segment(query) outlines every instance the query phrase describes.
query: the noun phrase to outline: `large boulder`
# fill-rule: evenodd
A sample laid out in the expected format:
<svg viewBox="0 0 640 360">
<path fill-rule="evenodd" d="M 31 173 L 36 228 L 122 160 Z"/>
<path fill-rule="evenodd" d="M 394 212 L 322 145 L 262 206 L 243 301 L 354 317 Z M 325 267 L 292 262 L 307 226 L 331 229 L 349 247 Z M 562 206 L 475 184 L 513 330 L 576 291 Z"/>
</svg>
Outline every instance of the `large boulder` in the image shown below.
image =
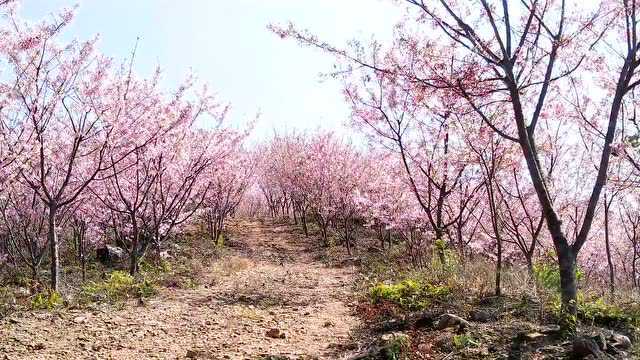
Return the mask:
<svg viewBox="0 0 640 360">
<path fill-rule="evenodd" d="M 106 245 L 104 247 L 96 249 L 96 257 L 98 261 L 107 266 L 111 266 L 115 263 L 122 262 L 125 258 L 125 251 L 121 248 L 116 246 Z"/>
</svg>

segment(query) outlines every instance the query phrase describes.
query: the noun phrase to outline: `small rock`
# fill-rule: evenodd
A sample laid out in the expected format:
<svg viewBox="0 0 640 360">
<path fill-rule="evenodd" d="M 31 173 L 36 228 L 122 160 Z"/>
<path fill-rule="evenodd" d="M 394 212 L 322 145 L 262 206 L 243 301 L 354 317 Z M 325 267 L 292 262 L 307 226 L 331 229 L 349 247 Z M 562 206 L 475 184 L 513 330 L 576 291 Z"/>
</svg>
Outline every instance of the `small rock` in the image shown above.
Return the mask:
<svg viewBox="0 0 640 360">
<path fill-rule="evenodd" d="M 530 333 L 526 333 L 521 336 L 526 340 L 531 341 L 533 341 L 541 337 L 544 337 L 544 334 L 537 332 L 532 332 Z"/>
<path fill-rule="evenodd" d="M 415 313 L 408 315 L 408 320 L 412 323 L 414 327 L 419 328 L 432 326 L 438 317 L 438 314 L 428 311 L 423 311 Z"/>
<path fill-rule="evenodd" d="M 28 289 L 24 287 L 18 287 L 15 291 L 15 295 L 16 295 L 19 297 L 27 297 L 31 295 L 31 291 Z"/>
<path fill-rule="evenodd" d="M 336 326 L 330 321 L 326 321 L 323 325 L 323 327 L 331 327 Z"/>
<path fill-rule="evenodd" d="M 630 348 L 632 344 L 630 340 L 627 336 L 615 333 L 610 336 L 609 340 L 611 345 L 612 346 L 618 349 L 626 349 Z"/>
<path fill-rule="evenodd" d="M 604 355 L 600 349 L 596 341 L 590 338 L 582 337 L 576 337 L 573 342 L 572 347 L 573 355 L 579 359 L 584 358 L 589 356 L 593 356 L 597 358 L 601 357 Z"/>
<path fill-rule="evenodd" d="M 487 311 L 483 310 L 475 310 L 470 314 L 470 318 L 472 321 L 484 323 L 489 322 L 495 319 L 494 315 Z"/>
<path fill-rule="evenodd" d="M 439 330 L 443 330 L 447 328 L 451 328 L 456 327 L 458 332 L 462 332 L 470 326 L 469 322 L 460 317 L 456 315 L 447 313 L 442 315 L 438 320 L 435 326 L 435 328 Z"/>
<path fill-rule="evenodd" d="M 561 327 L 558 325 L 549 325 L 551 326 L 544 327 L 539 330 L 540 333 L 547 335 L 557 334 L 561 332 Z"/>
<path fill-rule="evenodd" d="M 478 304 L 481 305 L 493 305 L 500 302 L 501 301 L 501 297 L 497 296 L 487 296 L 489 297 L 485 297 L 478 300 Z"/>
<path fill-rule="evenodd" d="M 596 343 L 598 346 L 600 350 L 605 351 L 607 350 L 607 342 L 604 335 L 601 333 L 599 333 L 592 337 L 592 338 Z"/>
<path fill-rule="evenodd" d="M 112 266 L 114 263 L 123 261 L 125 258 L 125 253 L 123 249 L 115 246 L 107 245 L 104 247 L 96 249 L 96 257 L 98 261 L 107 266 Z"/>
<path fill-rule="evenodd" d="M 400 319 L 391 319 L 381 322 L 377 330 L 379 332 L 385 332 L 401 330 L 406 328 L 408 323 L 404 320 Z"/>
<path fill-rule="evenodd" d="M 276 328 L 271 328 L 273 329 L 269 329 L 266 333 L 266 336 L 272 338 L 280 339 L 284 339 L 286 337 L 285 333 Z"/>
<path fill-rule="evenodd" d="M 86 322 L 88 320 L 85 317 L 81 316 L 77 316 L 71 321 L 76 324 L 82 324 Z"/>
<path fill-rule="evenodd" d="M 403 343 L 407 343 L 410 337 L 406 334 L 401 332 L 393 332 L 395 333 L 384 334 L 381 338 L 382 342 L 385 344 L 397 343 L 398 342 Z"/>
<path fill-rule="evenodd" d="M 35 350 L 43 350 L 45 348 L 45 344 L 43 343 L 38 343 L 33 346 L 34 351 Z"/>
<path fill-rule="evenodd" d="M 191 359 L 197 359 L 200 355 L 200 351 L 189 349 L 191 350 L 187 350 L 186 354 L 186 358 Z"/>
</svg>

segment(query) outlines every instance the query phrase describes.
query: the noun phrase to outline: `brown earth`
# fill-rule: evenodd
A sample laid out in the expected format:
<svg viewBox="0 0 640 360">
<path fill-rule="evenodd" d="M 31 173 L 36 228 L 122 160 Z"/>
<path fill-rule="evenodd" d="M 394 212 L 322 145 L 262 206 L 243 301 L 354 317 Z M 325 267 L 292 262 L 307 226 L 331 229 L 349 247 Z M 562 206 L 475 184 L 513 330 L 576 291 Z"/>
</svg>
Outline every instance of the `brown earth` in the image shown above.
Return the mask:
<svg viewBox="0 0 640 360">
<path fill-rule="evenodd" d="M 158 294 L 140 306 L 132 302 L 120 309 L 94 310 L 65 310 L 54 312 L 38 312 L 16 313 L 0 321 L 0 359 L 183 359 L 188 358 L 211 359 L 338 359 L 349 349 L 355 350 L 355 334 L 361 325 L 355 314 L 352 289 L 356 272 L 352 266 L 333 267 L 322 261 L 322 250 L 317 248 L 315 239 L 306 239 L 291 226 L 257 222 L 239 221 L 231 226 L 232 252 L 214 263 L 201 281 L 202 285 L 192 289 L 162 288 Z"/>
</svg>

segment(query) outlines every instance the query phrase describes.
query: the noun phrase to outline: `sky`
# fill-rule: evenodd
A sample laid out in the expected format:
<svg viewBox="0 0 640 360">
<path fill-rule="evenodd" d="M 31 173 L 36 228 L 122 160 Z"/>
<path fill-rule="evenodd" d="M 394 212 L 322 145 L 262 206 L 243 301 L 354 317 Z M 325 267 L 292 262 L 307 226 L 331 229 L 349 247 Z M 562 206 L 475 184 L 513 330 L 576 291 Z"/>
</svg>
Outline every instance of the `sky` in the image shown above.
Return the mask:
<svg viewBox="0 0 640 360">
<path fill-rule="evenodd" d="M 400 20 L 405 11 L 391 0 L 104 0 L 22 0 L 20 14 L 28 20 L 39 20 L 64 7 L 79 4 L 76 18 L 63 35 L 68 39 L 77 38 L 84 41 L 100 34 L 99 48 L 103 53 L 116 59 L 128 57 L 140 37 L 136 58 L 136 73 L 149 76 L 158 64 L 163 70 L 164 78 L 163 85 L 169 90 L 191 71 L 212 87 L 221 99 L 231 104 L 230 121 L 237 125 L 252 120 L 260 114 L 253 136 L 254 140 L 269 137 L 274 131 L 312 130 L 318 128 L 335 131 L 344 135 L 348 133 L 349 110 L 343 99 L 339 82 L 335 80 L 322 80 L 320 74 L 330 71 L 334 61 L 332 57 L 317 50 L 301 47 L 292 40 L 283 40 L 266 29 L 267 24 L 287 24 L 290 20 L 300 28 L 307 29 L 322 39 L 336 45 L 342 45 L 354 38 L 365 40 L 373 38 L 384 41 L 391 38 L 393 25 Z"/>
</svg>

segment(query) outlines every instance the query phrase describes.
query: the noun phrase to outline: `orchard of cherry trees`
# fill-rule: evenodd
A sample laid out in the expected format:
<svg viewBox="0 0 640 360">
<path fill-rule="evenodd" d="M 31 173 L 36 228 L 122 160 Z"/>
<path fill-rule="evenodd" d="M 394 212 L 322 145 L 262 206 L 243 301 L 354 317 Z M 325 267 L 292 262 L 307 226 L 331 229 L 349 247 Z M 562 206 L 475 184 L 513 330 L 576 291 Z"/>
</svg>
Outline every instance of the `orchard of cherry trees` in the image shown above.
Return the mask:
<svg viewBox="0 0 640 360">
<path fill-rule="evenodd" d="M 52 20 L 28 24 L 14 13 L 14 1 L 1 1 L 0 82 L 0 267 L 25 272 L 35 280 L 47 280 L 52 291 L 62 290 L 66 276 L 84 277 L 86 262 L 104 245 L 115 245 L 126 251 L 129 273 L 135 276 L 142 258 L 161 255 L 190 227 L 204 228 L 205 241 L 214 246 L 225 233 L 225 222 L 233 216 L 284 218 L 299 226 L 306 237 L 316 237 L 323 247 L 343 246 L 348 255 L 360 251 L 363 239 L 374 237 L 379 249 L 401 246 L 407 263 L 418 269 L 446 263 L 451 252 L 461 263 L 480 258 L 492 264 L 495 295 L 509 292 L 500 279 L 505 268 L 518 267 L 533 275 L 537 263 L 559 267 L 563 311 L 575 317 L 579 281 L 609 293 L 639 294 L 640 288 L 640 125 L 637 118 L 635 90 L 640 81 L 640 36 L 636 0 L 601 0 L 578 5 L 566 0 L 489 1 L 483 0 L 396 1 L 407 10 L 404 20 L 395 26 L 393 42 L 353 42 L 343 48 L 293 25 L 270 25 L 276 36 L 297 41 L 335 59 L 334 79 L 343 85 L 344 98 L 352 111 L 348 119 L 352 131 L 367 140 L 352 142 L 331 131 L 281 133 L 253 145 L 246 142 L 251 129 L 238 129 L 228 122 L 228 106 L 195 77 L 188 76 L 176 89 L 160 87 L 161 70 L 146 79 L 135 74 L 136 48 L 125 61 L 117 61 L 99 52 L 97 39 L 65 42 L 61 35 L 74 16 L 74 9 L 63 10 Z M 76 261 L 82 265 L 79 273 L 62 272 L 64 265 Z"/>
<path fill-rule="evenodd" d="M 61 281 L 61 247 L 72 250 L 84 268 L 88 252 L 100 244 L 114 244 L 125 250 L 130 260 L 129 272 L 135 274 L 140 260 L 150 248 L 158 252 L 175 237 L 176 232 L 199 212 L 205 212 L 214 225 L 210 232 L 219 231 L 221 220 L 236 203 L 240 192 L 246 186 L 247 156 L 242 150 L 243 133 L 233 129 L 225 122 L 227 106 L 219 102 L 205 86 L 190 76 L 176 89 L 167 92 L 158 86 L 161 75 L 159 69 L 149 78 L 138 78 L 132 71 L 136 50 L 126 62 L 118 63 L 96 50 L 96 39 L 63 43 L 59 35 L 72 19 L 74 9 L 63 10 L 53 21 L 29 24 L 14 15 L 11 2 L 4 2 L 2 10 L 5 17 L 2 32 L 3 81 L 1 86 L 0 155 L 1 182 L 0 209 L 0 254 L 3 265 L 26 268 L 34 279 L 38 279 L 43 263 L 48 262 L 51 288 L 58 291 Z M 195 125 L 201 118 L 208 123 L 205 127 Z"/>
<path fill-rule="evenodd" d="M 636 1 L 599 1 L 577 4 L 567 1 L 401 1 L 408 9 L 406 19 L 397 25 L 392 43 L 353 43 L 343 49 L 295 26 L 271 26 L 272 32 L 334 56 L 338 67 L 333 76 L 343 81 L 346 101 L 352 106 L 352 126 L 368 136 L 373 149 L 367 156 L 376 176 L 365 181 L 352 205 L 362 213 L 360 222 L 404 234 L 409 242 L 424 236 L 422 247 L 445 242 L 447 246 L 456 247 L 461 255 L 478 252 L 495 260 L 496 295 L 501 293 L 500 274 L 505 264 L 522 264 L 532 268 L 534 262 L 550 255 L 559 267 L 563 309 L 570 318 L 576 314 L 578 269 L 606 284 L 612 293 L 619 286 L 636 289 L 638 285 L 638 210 L 638 132 L 635 91 L 639 82 L 640 48 Z M 355 218 L 338 202 L 343 218 Z M 355 180 L 367 172 L 357 172 Z"/>
</svg>

